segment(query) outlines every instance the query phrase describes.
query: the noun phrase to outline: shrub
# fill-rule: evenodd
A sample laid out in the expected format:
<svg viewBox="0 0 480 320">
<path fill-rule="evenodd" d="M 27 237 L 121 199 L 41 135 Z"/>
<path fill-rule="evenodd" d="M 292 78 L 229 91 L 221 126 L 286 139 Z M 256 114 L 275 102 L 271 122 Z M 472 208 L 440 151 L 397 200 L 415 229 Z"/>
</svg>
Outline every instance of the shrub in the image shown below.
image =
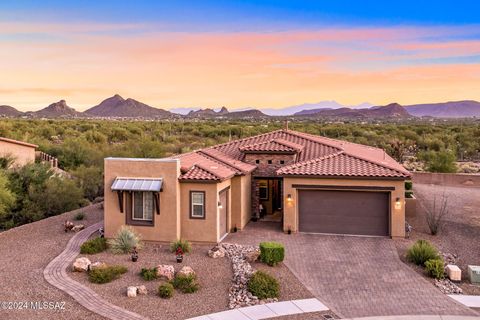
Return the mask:
<svg viewBox="0 0 480 320">
<path fill-rule="evenodd" d="M 444 193 L 441 198 L 439 202 L 437 202 L 437 198 L 435 194 L 431 207 L 424 206 L 422 205 L 426 213 L 426 219 L 431 235 L 435 235 L 439 232 L 442 227 L 444 223 L 445 219 L 449 212 L 448 198 Z"/>
<path fill-rule="evenodd" d="M 107 283 L 119 278 L 120 276 L 128 271 L 128 269 L 124 266 L 116 265 L 118 266 L 109 266 L 105 268 L 100 268 L 89 271 L 89 278 L 90 282 L 101 284 Z"/>
<path fill-rule="evenodd" d="M 256 271 L 252 276 L 248 282 L 248 289 L 252 294 L 256 296 L 260 299 L 275 298 L 279 298 L 280 288 L 278 281 L 272 276 L 264 272 L 260 271 Z"/>
<path fill-rule="evenodd" d="M 433 259 L 438 259 L 439 257 L 438 253 L 436 248 L 427 241 L 425 240 L 418 240 L 413 246 L 408 249 L 407 254 L 407 260 L 418 265 L 424 265 L 426 261 Z"/>
<path fill-rule="evenodd" d="M 266 263 L 271 266 L 274 266 L 280 262 L 282 262 L 284 259 L 285 250 L 283 245 L 279 243 L 273 242 L 264 242 L 260 243 L 260 260 L 265 263 Z"/>
<path fill-rule="evenodd" d="M 140 275 L 144 280 L 149 281 L 156 279 L 157 279 L 157 268 L 150 268 L 152 269 L 146 268 L 142 268 L 140 274 Z"/>
<path fill-rule="evenodd" d="M 170 244 L 170 249 L 172 253 L 175 253 L 178 247 L 180 247 L 184 253 L 189 253 L 191 250 L 191 245 L 189 241 L 180 239 L 175 241 Z"/>
<path fill-rule="evenodd" d="M 438 279 L 443 279 L 444 277 L 444 261 L 438 258 L 436 259 L 430 259 L 425 262 L 425 269 L 428 275 L 431 277 Z"/>
<path fill-rule="evenodd" d="M 170 283 L 164 283 L 158 287 L 158 295 L 162 298 L 163 298 L 167 299 L 172 297 L 174 293 L 174 288 L 172 284 Z"/>
<path fill-rule="evenodd" d="M 124 253 L 130 253 L 135 246 L 138 250 L 142 245 L 141 240 L 139 235 L 130 227 L 122 226 L 116 235 L 114 239 L 109 240 L 108 244 L 111 248 L 112 252 L 117 254 Z"/>
<path fill-rule="evenodd" d="M 199 285 L 197 281 L 196 275 L 191 274 L 189 275 L 177 275 L 171 282 L 174 288 L 179 290 L 183 293 L 193 293 L 199 290 Z"/>
<path fill-rule="evenodd" d="M 405 190 L 411 190 L 413 189 L 413 185 L 412 181 L 405 181 Z"/>
<path fill-rule="evenodd" d="M 105 251 L 107 248 L 107 242 L 105 238 L 104 238 L 99 237 L 88 240 L 81 245 L 80 252 L 82 254 L 94 254 Z"/>
<path fill-rule="evenodd" d="M 79 221 L 83 220 L 85 218 L 85 214 L 82 212 L 77 213 L 74 217 L 74 220 Z"/>
</svg>

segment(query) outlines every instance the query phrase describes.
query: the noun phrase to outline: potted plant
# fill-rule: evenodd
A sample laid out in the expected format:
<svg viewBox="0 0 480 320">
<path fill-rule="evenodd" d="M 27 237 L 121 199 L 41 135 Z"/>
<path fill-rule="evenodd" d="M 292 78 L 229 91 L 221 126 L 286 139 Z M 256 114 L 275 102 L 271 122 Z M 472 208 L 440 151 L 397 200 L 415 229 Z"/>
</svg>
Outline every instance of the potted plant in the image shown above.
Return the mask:
<svg viewBox="0 0 480 320">
<path fill-rule="evenodd" d="M 132 254 L 131 253 L 131 258 L 132 262 L 137 262 L 138 258 L 138 252 L 136 248 L 137 247 L 133 247 Z"/>
<path fill-rule="evenodd" d="M 177 247 L 176 254 L 176 259 L 177 263 L 182 263 L 183 259 L 183 255 L 184 253 L 181 247 L 179 247 L 181 246 Z"/>
</svg>

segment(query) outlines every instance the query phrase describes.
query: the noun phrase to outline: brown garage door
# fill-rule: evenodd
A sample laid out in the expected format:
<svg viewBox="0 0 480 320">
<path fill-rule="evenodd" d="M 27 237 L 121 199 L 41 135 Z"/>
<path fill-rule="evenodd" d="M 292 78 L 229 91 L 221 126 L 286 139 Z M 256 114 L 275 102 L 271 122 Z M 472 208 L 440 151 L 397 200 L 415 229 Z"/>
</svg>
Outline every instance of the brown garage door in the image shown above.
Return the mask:
<svg viewBox="0 0 480 320">
<path fill-rule="evenodd" d="M 303 232 L 342 234 L 365 235 L 385 236 L 389 235 L 389 194 L 380 192 L 344 191 L 310 190 L 299 190 L 299 230 Z"/>
</svg>

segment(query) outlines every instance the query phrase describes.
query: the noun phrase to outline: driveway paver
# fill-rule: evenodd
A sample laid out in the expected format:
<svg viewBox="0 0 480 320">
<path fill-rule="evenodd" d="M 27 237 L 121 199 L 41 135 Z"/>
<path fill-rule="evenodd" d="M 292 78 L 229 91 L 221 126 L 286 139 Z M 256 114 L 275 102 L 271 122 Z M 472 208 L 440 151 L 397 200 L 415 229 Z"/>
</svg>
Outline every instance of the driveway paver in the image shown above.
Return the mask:
<svg viewBox="0 0 480 320">
<path fill-rule="evenodd" d="M 334 312 L 343 317 L 353 317 L 407 315 L 477 315 L 477 313 L 450 298 L 442 293 L 430 283 L 400 261 L 393 240 L 386 238 L 338 236 L 299 233 L 290 235 L 280 232 L 278 223 L 270 222 L 250 222 L 244 230 L 230 235 L 223 241 L 254 245 L 264 241 L 278 241 L 284 243 L 286 250 L 285 263 L 306 287 L 321 301 Z"/>
</svg>

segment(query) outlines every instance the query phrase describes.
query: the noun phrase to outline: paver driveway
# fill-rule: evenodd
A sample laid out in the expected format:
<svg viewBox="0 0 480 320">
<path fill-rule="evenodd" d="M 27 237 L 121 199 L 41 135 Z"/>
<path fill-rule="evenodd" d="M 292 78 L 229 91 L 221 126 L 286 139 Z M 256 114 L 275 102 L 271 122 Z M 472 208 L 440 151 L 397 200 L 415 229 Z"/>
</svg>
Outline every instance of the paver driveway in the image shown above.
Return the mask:
<svg viewBox="0 0 480 320">
<path fill-rule="evenodd" d="M 257 244 L 261 241 L 275 240 L 284 243 L 286 250 L 285 264 L 293 271 L 304 285 L 321 301 L 340 316 L 348 317 L 426 314 L 449 315 L 477 315 L 474 311 L 452 300 L 400 261 L 392 240 L 385 238 L 350 237 L 308 234 L 297 234 L 287 235 L 280 232 L 276 223 L 268 222 L 251 222 L 243 231 L 229 235 L 224 241 L 246 244 Z"/>
</svg>

